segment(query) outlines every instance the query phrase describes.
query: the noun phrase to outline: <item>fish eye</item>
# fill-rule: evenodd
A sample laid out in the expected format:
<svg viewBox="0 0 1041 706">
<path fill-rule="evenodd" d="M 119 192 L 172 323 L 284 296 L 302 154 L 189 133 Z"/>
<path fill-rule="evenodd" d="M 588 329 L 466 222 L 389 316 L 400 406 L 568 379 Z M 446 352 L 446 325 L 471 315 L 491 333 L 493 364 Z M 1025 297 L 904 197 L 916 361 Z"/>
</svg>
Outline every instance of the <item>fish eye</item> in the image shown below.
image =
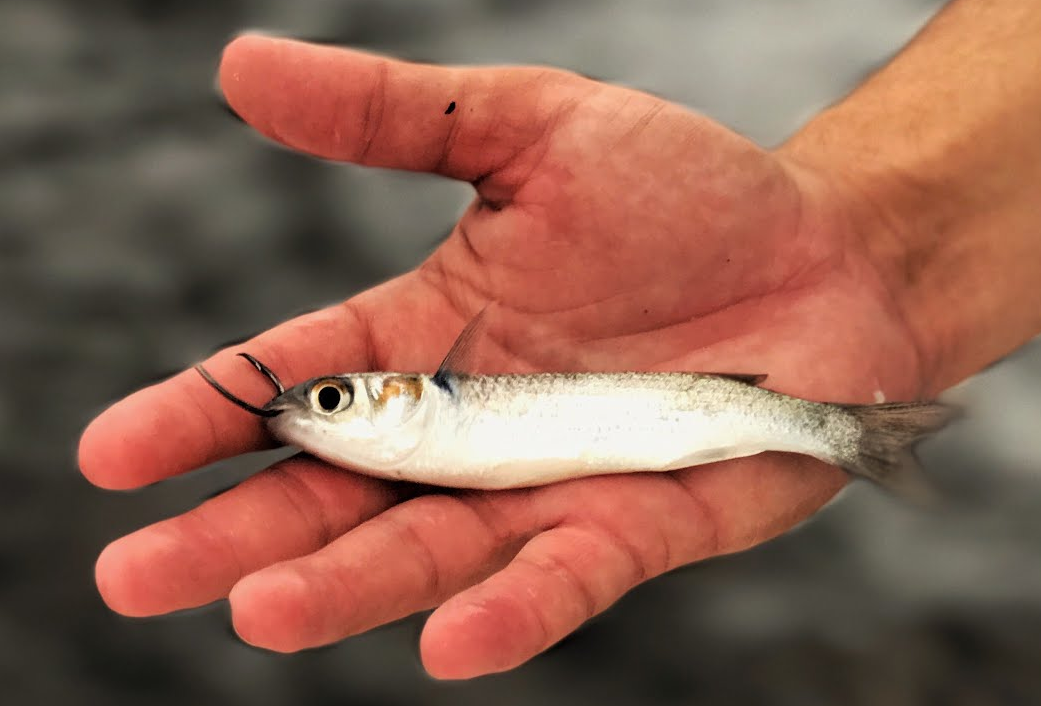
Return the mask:
<svg viewBox="0 0 1041 706">
<path fill-rule="evenodd" d="M 352 391 L 349 384 L 339 381 L 326 381 L 315 386 L 311 392 L 312 404 L 320 411 L 327 413 L 335 412 L 342 407 L 346 408 L 352 401 Z"/>
</svg>

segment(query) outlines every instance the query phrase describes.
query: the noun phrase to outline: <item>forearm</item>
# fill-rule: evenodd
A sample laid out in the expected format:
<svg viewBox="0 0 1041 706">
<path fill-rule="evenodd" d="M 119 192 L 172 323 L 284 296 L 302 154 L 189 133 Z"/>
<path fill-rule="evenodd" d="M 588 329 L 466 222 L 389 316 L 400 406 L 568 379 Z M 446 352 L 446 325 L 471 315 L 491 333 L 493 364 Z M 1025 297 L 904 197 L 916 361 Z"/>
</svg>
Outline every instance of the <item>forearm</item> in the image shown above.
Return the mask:
<svg viewBox="0 0 1041 706">
<path fill-rule="evenodd" d="M 971 374 L 1041 332 L 1041 1 L 959 0 L 946 7 L 901 54 L 842 102 L 819 115 L 780 149 L 780 153 L 834 178 L 839 190 L 849 197 L 867 248 L 904 313 L 921 350 L 927 386 L 937 391 Z"/>
</svg>

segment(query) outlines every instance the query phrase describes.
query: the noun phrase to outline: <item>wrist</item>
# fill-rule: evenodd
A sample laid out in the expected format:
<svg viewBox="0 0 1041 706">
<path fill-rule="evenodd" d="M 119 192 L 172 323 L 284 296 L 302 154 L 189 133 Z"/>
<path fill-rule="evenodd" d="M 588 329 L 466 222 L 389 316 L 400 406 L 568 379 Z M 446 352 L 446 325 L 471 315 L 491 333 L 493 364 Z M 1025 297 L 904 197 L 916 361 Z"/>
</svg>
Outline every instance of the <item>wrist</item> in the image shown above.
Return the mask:
<svg viewBox="0 0 1041 706">
<path fill-rule="evenodd" d="M 785 158 L 815 170 L 849 215 L 856 238 L 904 316 L 921 353 L 927 392 L 938 392 L 1001 357 L 1041 331 L 1041 210 L 1036 186 L 1041 180 L 1041 85 L 1036 68 L 1041 58 L 1041 7 L 1034 3 L 986 3 L 979 0 L 962 0 L 950 3 L 898 56 L 841 102 L 817 116 L 778 151 Z"/>
<path fill-rule="evenodd" d="M 978 148 L 983 139 L 968 140 L 940 125 L 925 134 L 912 135 L 908 131 L 878 130 L 867 118 L 841 105 L 820 115 L 778 150 L 780 158 L 811 172 L 828 185 L 828 196 L 845 215 L 854 241 L 872 267 L 906 325 L 919 354 L 925 392 L 935 394 L 1003 356 L 1041 330 L 1041 262 L 1036 245 L 1041 228 L 1041 216 L 1030 184 L 1021 179 L 1027 171 L 988 163 L 994 152 Z"/>
<path fill-rule="evenodd" d="M 965 376 L 958 359 L 963 321 L 955 321 L 950 307 L 945 305 L 945 287 L 954 275 L 946 248 L 957 242 L 958 200 L 945 184 L 928 176 L 928 170 L 891 156 L 883 158 L 877 150 L 869 149 L 857 130 L 849 130 L 850 125 L 824 114 L 775 152 L 805 186 L 802 192 L 814 194 L 815 208 L 826 209 L 844 237 L 843 248 L 867 268 L 917 352 L 923 394 L 933 395 Z"/>
</svg>

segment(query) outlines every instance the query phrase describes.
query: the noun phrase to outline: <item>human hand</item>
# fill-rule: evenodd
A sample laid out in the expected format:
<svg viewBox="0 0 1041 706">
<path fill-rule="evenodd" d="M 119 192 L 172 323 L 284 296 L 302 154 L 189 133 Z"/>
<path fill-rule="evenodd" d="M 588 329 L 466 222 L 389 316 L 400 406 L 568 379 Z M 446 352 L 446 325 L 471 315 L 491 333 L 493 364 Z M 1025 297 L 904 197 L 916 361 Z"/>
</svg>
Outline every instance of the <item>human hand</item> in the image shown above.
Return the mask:
<svg viewBox="0 0 1041 706">
<path fill-rule="evenodd" d="M 850 196 L 821 174 L 755 145 L 703 117 L 651 96 L 548 69 L 463 69 L 413 65 L 342 50 L 246 36 L 228 47 L 221 68 L 221 84 L 231 106 L 262 133 L 302 151 L 359 164 L 434 172 L 474 183 L 478 196 L 444 244 L 419 269 L 326 310 L 296 319 L 217 355 L 205 364 L 218 379 L 247 399 L 266 400 L 267 382 L 233 355 L 247 350 L 276 370 L 288 385 L 322 374 L 358 370 L 433 370 L 467 320 L 488 301 L 496 301 L 501 334 L 490 338 L 491 367 L 518 371 L 561 367 L 560 359 L 524 340 L 531 331 L 548 329 L 577 342 L 572 356 L 585 368 L 769 373 L 768 388 L 803 397 L 833 401 L 870 401 L 879 389 L 890 399 L 914 398 L 928 385 L 911 332 L 865 247 Z M 846 482 L 843 472 L 804 457 L 768 454 L 675 472 L 591 478 L 526 490 L 428 494 L 334 469 L 306 456 L 286 460 L 181 516 L 144 528 L 109 545 L 97 562 L 98 589 L 114 611 L 142 617 L 230 598 L 235 628 L 247 643 L 288 652 L 331 642 L 436 605 L 421 638 L 422 661 L 433 676 L 459 678 L 512 668 L 544 650 L 640 582 L 683 564 L 752 546 L 793 526 L 829 499 Z M 91 424 L 81 440 L 80 468 L 92 482 L 107 488 L 134 488 L 266 445 L 260 420 L 226 403 L 190 370 L 120 401 Z"/>
</svg>

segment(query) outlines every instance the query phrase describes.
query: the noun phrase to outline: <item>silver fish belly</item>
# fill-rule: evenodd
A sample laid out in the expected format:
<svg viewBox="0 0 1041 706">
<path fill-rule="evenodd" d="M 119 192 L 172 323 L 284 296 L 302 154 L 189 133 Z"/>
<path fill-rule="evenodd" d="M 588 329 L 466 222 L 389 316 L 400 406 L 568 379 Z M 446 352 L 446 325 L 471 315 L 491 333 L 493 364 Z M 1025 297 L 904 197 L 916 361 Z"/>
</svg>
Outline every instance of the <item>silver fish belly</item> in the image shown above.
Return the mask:
<svg viewBox="0 0 1041 706">
<path fill-rule="evenodd" d="M 723 377 L 676 373 L 550 374 L 456 377 L 449 392 L 431 385 L 428 394 L 437 395 L 437 411 L 421 447 L 396 470 L 400 477 L 459 487 L 494 489 L 538 485 L 586 475 L 640 471 L 666 471 L 773 450 L 807 454 L 832 462 L 853 452 L 860 431 L 852 416 L 829 406 L 788 397 Z"/>
</svg>

